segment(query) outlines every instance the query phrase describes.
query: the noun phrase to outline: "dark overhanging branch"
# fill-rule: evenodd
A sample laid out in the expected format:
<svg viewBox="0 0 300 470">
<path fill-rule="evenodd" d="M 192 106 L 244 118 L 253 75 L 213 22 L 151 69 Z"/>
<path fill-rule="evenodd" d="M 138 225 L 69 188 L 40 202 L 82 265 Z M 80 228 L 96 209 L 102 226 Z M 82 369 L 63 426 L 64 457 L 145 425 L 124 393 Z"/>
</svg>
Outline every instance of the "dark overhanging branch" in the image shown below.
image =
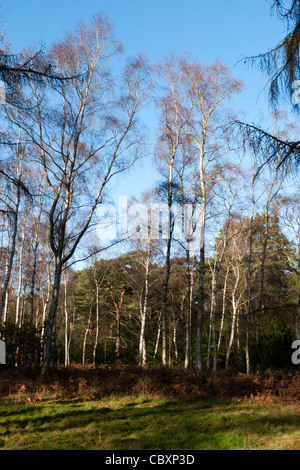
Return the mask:
<svg viewBox="0 0 300 470">
<path fill-rule="evenodd" d="M 21 54 L 7 54 L 0 50 L 0 78 L 6 86 L 11 89 L 19 85 L 25 85 L 30 80 L 34 79 L 41 81 L 50 82 L 54 84 L 63 81 L 69 81 L 76 78 L 83 79 L 86 74 L 75 76 L 64 76 L 53 71 L 54 67 L 52 63 L 48 61 L 45 63 L 42 50 L 40 50 L 22 63 L 21 58 Z M 0 170 L 0 176 L 4 177 L 6 180 L 22 190 L 27 197 L 31 198 L 32 196 L 26 184 L 19 178 L 12 177 L 5 170 Z M 5 141 L 0 143 L 6 145 L 14 145 Z"/>
<path fill-rule="evenodd" d="M 6 179 L 8 181 L 17 187 L 19 187 L 24 193 L 28 198 L 32 199 L 32 195 L 28 188 L 20 178 L 15 178 L 7 174 L 4 170 L 0 169 L 0 175 Z"/>
<path fill-rule="evenodd" d="M 258 64 L 258 69 L 266 73 L 269 77 L 269 101 L 272 107 L 276 108 L 280 98 L 288 94 L 291 99 L 294 91 L 293 82 L 300 78 L 300 0 L 293 0 L 287 9 L 281 0 L 273 0 L 273 5 L 271 9 L 276 10 L 277 17 L 286 23 L 286 32 L 284 37 L 277 45 L 266 52 L 248 57 L 244 57 L 238 62 L 248 63 L 252 66 Z M 298 104 L 293 104 L 292 110 L 298 113 L 299 109 Z"/>
<path fill-rule="evenodd" d="M 300 140 L 291 141 L 283 139 L 277 135 L 274 135 L 258 126 L 240 121 L 236 120 L 234 124 L 240 133 L 244 148 L 248 147 L 256 152 L 254 153 L 259 156 L 262 162 L 256 171 L 255 178 L 259 175 L 264 168 L 276 161 L 276 169 L 284 169 L 288 166 L 291 171 L 300 165 Z"/>
<path fill-rule="evenodd" d="M 0 76 L 4 83 L 10 86 L 14 84 L 14 82 L 25 84 L 29 79 L 34 79 L 41 80 L 45 79 L 48 81 L 56 82 L 67 81 L 77 78 L 84 79 L 86 73 L 71 76 L 59 74 L 60 73 L 55 72 L 55 66 L 47 58 L 45 62 L 43 50 L 41 49 L 31 57 L 23 61 L 20 59 L 22 58 L 21 54 L 7 54 L 0 50 Z"/>
</svg>

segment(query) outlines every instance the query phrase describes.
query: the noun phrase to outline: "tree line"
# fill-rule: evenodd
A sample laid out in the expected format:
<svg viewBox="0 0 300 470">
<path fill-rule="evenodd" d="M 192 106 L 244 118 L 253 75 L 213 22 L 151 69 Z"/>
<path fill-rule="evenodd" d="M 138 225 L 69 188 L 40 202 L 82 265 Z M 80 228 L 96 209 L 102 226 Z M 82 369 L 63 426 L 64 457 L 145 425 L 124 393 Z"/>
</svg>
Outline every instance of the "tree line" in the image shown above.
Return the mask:
<svg viewBox="0 0 300 470">
<path fill-rule="evenodd" d="M 292 141 L 298 129 L 281 111 L 270 114 L 273 156 L 263 168 L 257 149 L 259 140 L 250 126 L 241 134 L 239 114 L 234 110 L 234 98 L 243 91 L 243 85 L 221 61 L 208 66 L 185 56 L 174 54 L 154 65 L 143 55 L 124 59 L 122 71 L 117 60 L 123 51 L 122 42 L 116 39 L 112 22 L 100 13 L 88 25 L 82 22 L 41 56 L 33 49 L 24 50 L 20 57 L 26 80 L 17 79 L 11 66 L 6 104 L 2 105 L 2 146 L 0 192 L 1 264 L 1 287 L 0 310 L 1 337 L 6 341 L 10 365 L 41 366 L 42 375 L 46 377 L 56 362 L 104 363 L 129 362 L 144 367 L 148 364 L 182 364 L 186 368 L 195 366 L 200 376 L 204 368 L 236 366 L 249 372 L 252 367 L 288 364 L 292 339 L 299 339 L 300 278 L 299 201 L 291 169 L 282 163 L 283 142 Z M 122 251 L 112 258 L 106 258 L 107 244 L 96 238 L 100 226 L 111 222 L 98 211 L 109 201 L 110 183 L 150 152 L 160 176 L 158 184 L 129 201 L 126 231 L 108 242 Z M 148 142 L 143 119 L 150 106 L 155 106 L 155 142 Z M 75 270 L 76 262 L 84 258 L 85 268 Z M 162 215 L 153 208 L 166 207 Z"/>
</svg>

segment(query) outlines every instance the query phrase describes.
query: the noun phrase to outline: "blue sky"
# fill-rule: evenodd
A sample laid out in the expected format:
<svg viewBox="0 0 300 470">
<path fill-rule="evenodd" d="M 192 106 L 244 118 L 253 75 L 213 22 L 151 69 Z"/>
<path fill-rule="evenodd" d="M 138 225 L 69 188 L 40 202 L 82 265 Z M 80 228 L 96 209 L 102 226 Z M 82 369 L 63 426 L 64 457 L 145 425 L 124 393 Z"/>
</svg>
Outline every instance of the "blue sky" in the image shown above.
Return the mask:
<svg viewBox="0 0 300 470">
<path fill-rule="evenodd" d="M 13 51 L 18 52 L 20 48 L 34 43 L 48 45 L 62 37 L 65 31 L 71 28 L 80 20 L 88 21 L 94 13 L 102 12 L 111 18 L 115 26 L 116 36 L 123 41 L 126 55 L 133 55 L 140 52 L 145 53 L 151 61 L 156 62 L 172 51 L 181 53 L 190 52 L 193 58 L 205 64 L 210 64 L 219 59 L 230 66 L 234 77 L 243 81 L 245 85 L 245 89 L 236 101 L 235 107 L 247 113 L 245 118 L 249 123 L 262 113 L 268 114 L 265 97 L 259 93 L 267 82 L 260 72 L 245 67 L 242 63 L 237 63 L 245 56 L 250 56 L 267 50 L 277 44 L 284 34 L 284 25 L 274 16 L 270 16 L 270 0 L 142 0 L 52 0 L 48 2 L 41 0 L 2 0 L 2 16 Z M 141 191 L 152 187 L 157 175 L 150 160 L 146 160 L 142 166 L 137 166 L 124 180 L 116 181 L 113 190 L 115 195 L 138 195 Z"/>
</svg>

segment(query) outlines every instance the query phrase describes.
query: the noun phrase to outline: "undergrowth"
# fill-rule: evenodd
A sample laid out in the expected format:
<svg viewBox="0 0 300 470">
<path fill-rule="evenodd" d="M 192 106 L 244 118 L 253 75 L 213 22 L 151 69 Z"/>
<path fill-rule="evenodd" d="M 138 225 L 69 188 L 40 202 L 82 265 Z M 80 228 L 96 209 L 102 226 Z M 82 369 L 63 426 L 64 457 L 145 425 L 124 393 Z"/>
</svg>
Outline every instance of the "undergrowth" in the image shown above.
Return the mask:
<svg viewBox="0 0 300 470">
<path fill-rule="evenodd" d="M 0 370 L 0 399 L 24 400 L 28 402 L 37 402 L 45 400 L 62 400 L 78 398 L 86 400 L 92 400 L 110 396 L 150 396 L 156 398 L 173 398 L 185 401 L 200 399 L 223 399 L 235 402 L 244 401 L 261 403 L 282 401 L 292 403 L 299 403 L 300 391 L 300 375 L 298 370 L 268 370 L 260 374 L 245 374 L 232 370 L 214 372 L 206 370 L 201 378 L 192 370 L 186 371 L 179 367 L 168 368 L 162 367 L 156 367 L 141 369 L 137 367 L 123 365 L 117 366 L 101 366 L 97 367 L 72 365 L 66 368 L 62 366 L 54 369 L 47 381 L 42 380 L 39 370 L 28 371 L 24 370 Z"/>
</svg>

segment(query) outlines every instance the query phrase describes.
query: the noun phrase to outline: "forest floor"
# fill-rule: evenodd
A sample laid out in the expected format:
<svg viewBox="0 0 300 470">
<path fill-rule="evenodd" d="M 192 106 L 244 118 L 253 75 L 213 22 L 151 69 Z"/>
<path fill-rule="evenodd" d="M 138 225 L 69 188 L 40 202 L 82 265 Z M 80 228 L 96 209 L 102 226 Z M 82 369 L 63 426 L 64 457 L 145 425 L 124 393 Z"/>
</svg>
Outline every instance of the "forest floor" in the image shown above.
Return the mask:
<svg viewBox="0 0 300 470">
<path fill-rule="evenodd" d="M 56 400 L 78 398 L 87 399 L 96 399 L 109 396 L 135 396 L 146 395 L 159 398 L 175 398 L 180 400 L 209 399 L 222 399 L 262 403 L 269 402 L 282 401 L 300 405 L 300 371 L 296 369 L 292 370 L 276 370 L 269 369 L 259 374 L 248 374 L 240 373 L 235 370 L 204 371 L 202 379 L 192 370 L 185 371 L 182 367 L 151 367 L 143 369 L 133 366 L 124 365 L 116 366 L 100 366 L 95 368 L 89 366 L 72 365 L 66 368 L 62 366 L 57 367 L 46 382 L 41 379 L 38 370 L 29 371 L 25 370 L 0 370 L 0 398 L 7 398 L 36 403 L 48 399 Z"/>
<path fill-rule="evenodd" d="M 249 449 L 300 450 L 300 373 L 296 370 L 269 370 L 259 374 L 244 374 L 233 371 L 205 372 L 201 380 L 193 371 L 185 371 L 180 368 L 168 368 L 156 367 L 144 369 L 125 365 L 116 367 L 101 366 L 96 368 L 79 366 L 61 367 L 56 368 L 47 382 L 41 380 L 38 371 L 0 370 L 0 449 L 7 450 L 14 449 L 115 450 L 144 449 L 174 450 L 217 449 L 224 450 Z"/>
</svg>

